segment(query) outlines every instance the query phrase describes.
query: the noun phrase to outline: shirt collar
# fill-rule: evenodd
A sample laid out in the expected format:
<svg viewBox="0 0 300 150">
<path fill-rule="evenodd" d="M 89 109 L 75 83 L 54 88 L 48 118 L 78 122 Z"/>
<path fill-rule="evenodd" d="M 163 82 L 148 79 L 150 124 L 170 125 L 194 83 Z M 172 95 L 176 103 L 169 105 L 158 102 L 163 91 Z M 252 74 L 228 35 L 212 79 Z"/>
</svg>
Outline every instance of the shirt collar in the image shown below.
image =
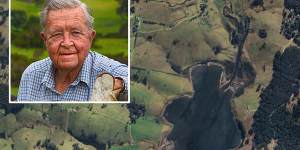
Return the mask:
<svg viewBox="0 0 300 150">
<path fill-rule="evenodd" d="M 76 85 L 81 81 L 85 83 L 90 87 L 91 87 L 90 83 L 92 64 L 92 58 L 90 53 L 89 53 L 85 60 L 81 70 L 78 77 L 71 85 Z"/>
<path fill-rule="evenodd" d="M 53 70 L 53 65 L 54 64 L 50 63 L 50 65 L 47 65 L 45 69 L 46 69 L 45 75 L 44 76 L 42 80 L 42 83 L 40 84 L 45 84 L 45 86 L 51 89 L 55 89 L 54 75 Z M 50 58 L 47 58 L 49 62 L 50 61 L 51 62 L 51 61 Z"/>
<path fill-rule="evenodd" d="M 85 59 L 85 60 L 78 77 L 77 78 L 71 85 L 75 85 L 79 84 L 80 81 L 84 82 L 87 86 L 91 87 L 90 80 L 92 79 L 90 79 L 92 64 L 92 58 L 90 52 Z M 45 74 L 41 83 L 42 84 L 43 84 L 47 87 L 51 89 L 55 89 L 54 72 L 53 65 L 51 61 L 51 64 L 47 66 Z"/>
</svg>

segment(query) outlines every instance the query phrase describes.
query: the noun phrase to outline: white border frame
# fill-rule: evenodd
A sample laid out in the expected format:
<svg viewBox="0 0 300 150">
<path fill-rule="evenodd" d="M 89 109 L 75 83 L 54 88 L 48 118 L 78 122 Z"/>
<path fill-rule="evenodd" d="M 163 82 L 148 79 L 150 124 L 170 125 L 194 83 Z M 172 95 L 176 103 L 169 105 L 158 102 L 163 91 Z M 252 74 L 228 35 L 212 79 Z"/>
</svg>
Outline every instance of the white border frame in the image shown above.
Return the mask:
<svg viewBox="0 0 300 150">
<path fill-rule="evenodd" d="M 98 101 L 100 102 L 94 101 L 52 101 L 19 101 L 21 102 L 15 101 L 11 101 L 11 59 L 11 1 L 13 0 L 9 0 L 9 14 L 8 18 L 9 24 L 8 30 L 9 29 L 9 71 L 9 96 L 9 104 L 79 104 L 105 104 L 109 103 L 116 104 L 126 104 L 130 103 L 130 61 L 131 63 L 130 58 L 131 54 L 130 53 L 130 17 L 130 0 L 128 0 L 128 22 L 128 39 L 127 37 L 128 45 L 128 75 L 127 79 L 128 100 L 126 101 Z"/>
</svg>

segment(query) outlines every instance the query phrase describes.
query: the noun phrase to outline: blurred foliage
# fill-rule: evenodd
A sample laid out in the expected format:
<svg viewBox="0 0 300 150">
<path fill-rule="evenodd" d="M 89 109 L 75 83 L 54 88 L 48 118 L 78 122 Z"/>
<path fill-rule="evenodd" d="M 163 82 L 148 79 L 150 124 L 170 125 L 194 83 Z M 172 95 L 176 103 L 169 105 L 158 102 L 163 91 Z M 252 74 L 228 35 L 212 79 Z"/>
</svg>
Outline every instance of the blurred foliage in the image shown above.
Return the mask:
<svg viewBox="0 0 300 150">
<path fill-rule="evenodd" d="M 122 15 L 127 15 L 128 9 L 128 0 L 117 0 L 119 4 L 120 7 L 118 8 L 117 12 Z"/>
<path fill-rule="evenodd" d="M 37 48 L 41 48 L 43 47 L 43 43 L 41 39 L 40 38 L 40 34 L 41 28 L 39 24 L 39 18 L 34 16 L 30 16 L 24 25 L 25 30 L 21 28 L 18 28 L 16 27 L 20 25 L 14 26 L 12 23 L 12 33 L 11 31 L 12 44 L 18 47 L 26 48 L 30 48 L 32 47 Z M 12 12 L 13 14 L 13 11 Z"/>
<path fill-rule="evenodd" d="M 25 11 L 21 10 L 13 10 L 11 13 L 11 25 L 14 29 L 15 30 L 22 28 L 26 22 L 27 18 L 27 15 Z"/>
<path fill-rule="evenodd" d="M 12 72 L 11 76 L 13 95 L 16 95 L 21 76 L 26 67 L 33 62 L 47 57 L 47 52 L 43 43 L 40 37 L 41 25 L 40 27 L 39 14 L 45 1 L 46 0 L 11 0 L 11 40 L 12 46 L 11 50 L 12 58 Z M 127 64 L 128 56 L 127 35 L 128 37 L 128 18 L 127 14 L 128 0 L 81 0 L 84 2 L 91 8 L 92 15 L 95 19 L 94 24 L 94 29 L 96 30 L 97 34 L 91 49 L 116 60 Z"/>
<path fill-rule="evenodd" d="M 18 54 L 14 54 L 14 56 L 13 54 L 11 58 L 13 61 L 14 65 L 11 66 L 12 71 L 13 70 L 11 74 L 11 80 L 12 78 L 11 82 L 12 86 L 17 86 L 19 84 L 21 77 L 22 73 L 25 70 L 22 68 L 26 68 L 31 62 L 31 60 L 29 58 L 25 57 L 22 55 Z M 17 71 L 18 73 L 16 73 Z M 20 71 L 21 73 L 19 73 Z"/>
</svg>

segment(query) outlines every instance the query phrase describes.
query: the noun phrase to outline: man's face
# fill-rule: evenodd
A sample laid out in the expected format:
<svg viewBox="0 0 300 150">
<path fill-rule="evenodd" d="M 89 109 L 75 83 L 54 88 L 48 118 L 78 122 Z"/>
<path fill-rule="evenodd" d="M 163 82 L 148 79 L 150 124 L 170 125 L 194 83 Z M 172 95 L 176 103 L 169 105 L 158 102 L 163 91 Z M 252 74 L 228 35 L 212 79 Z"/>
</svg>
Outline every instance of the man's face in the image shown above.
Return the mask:
<svg viewBox="0 0 300 150">
<path fill-rule="evenodd" d="M 80 68 L 84 62 L 85 58 L 88 54 L 88 52 L 91 46 L 92 41 L 95 36 L 95 31 L 90 29 L 86 24 L 86 20 L 82 9 L 78 8 L 66 8 L 68 9 L 52 10 L 49 11 L 46 20 L 46 24 L 44 32 L 41 32 L 41 36 L 46 46 L 50 58 L 57 69 L 70 70 L 74 70 Z"/>
</svg>

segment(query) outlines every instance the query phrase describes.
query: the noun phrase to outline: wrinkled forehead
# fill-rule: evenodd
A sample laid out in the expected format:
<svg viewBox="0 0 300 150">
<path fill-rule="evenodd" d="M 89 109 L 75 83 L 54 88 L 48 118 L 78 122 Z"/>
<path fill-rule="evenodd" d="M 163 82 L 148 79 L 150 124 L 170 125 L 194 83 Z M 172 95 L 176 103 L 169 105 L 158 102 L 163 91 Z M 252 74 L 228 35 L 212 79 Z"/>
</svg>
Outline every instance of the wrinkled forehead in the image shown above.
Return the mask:
<svg viewBox="0 0 300 150">
<path fill-rule="evenodd" d="M 66 8 L 55 10 L 50 10 L 47 15 L 46 20 L 46 28 L 54 25 L 56 26 L 62 24 L 60 25 L 70 24 L 79 25 L 83 25 L 88 26 L 86 25 L 87 21 L 82 9 L 78 7 L 74 8 Z"/>
</svg>

